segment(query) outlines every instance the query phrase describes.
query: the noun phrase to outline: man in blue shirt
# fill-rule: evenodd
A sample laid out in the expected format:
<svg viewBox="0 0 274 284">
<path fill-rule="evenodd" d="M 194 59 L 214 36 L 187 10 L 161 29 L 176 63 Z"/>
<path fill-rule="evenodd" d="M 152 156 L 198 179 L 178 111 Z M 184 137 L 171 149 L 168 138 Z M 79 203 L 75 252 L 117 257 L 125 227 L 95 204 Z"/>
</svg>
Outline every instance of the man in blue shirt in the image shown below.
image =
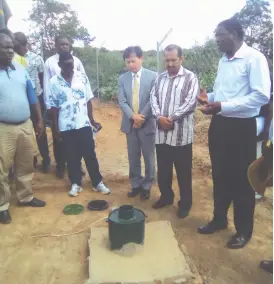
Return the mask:
<svg viewBox="0 0 274 284">
<path fill-rule="evenodd" d="M 11 222 L 11 218 L 8 210 L 11 195 L 8 176 L 10 167 L 14 164 L 15 179 L 18 202 L 18 206 L 45 207 L 45 202 L 33 197 L 32 190 L 32 179 L 34 171 L 33 164 L 33 125 L 30 118 L 31 116 L 35 126 L 36 135 L 39 137 L 43 134 L 43 122 L 39 103 L 30 79 L 25 69 L 17 63 L 11 61 L 14 55 L 13 42 L 6 34 L 0 34 L 0 223 L 6 224 Z"/>
<path fill-rule="evenodd" d="M 268 103 L 270 96 L 270 77 L 267 61 L 262 53 L 246 45 L 243 40 L 244 35 L 242 27 L 236 19 L 232 18 L 219 23 L 215 32 L 216 41 L 220 51 L 225 53 L 220 60 L 217 75 L 212 93 L 207 94 L 203 90 L 198 100 L 203 106 L 200 110 L 207 115 L 213 115 L 209 131 L 209 148 L 212 167 L 214 198 L 214 217 L 210 223 L 198 229 L 200 234 L 211 234 L 219 230 L 227 228 L 227 213 L 231 203 L 233 202 L 234 218 L 236 233 L 227 244 L 227 248 L 236 249 L 244 247 L 251 238 L 253 230 L 253 220 L 255 204 L 255 194 L 247 178 L 247 171 L 249 166 L 256 158 L 256 119 L 262 106 Z"/>
</svg>

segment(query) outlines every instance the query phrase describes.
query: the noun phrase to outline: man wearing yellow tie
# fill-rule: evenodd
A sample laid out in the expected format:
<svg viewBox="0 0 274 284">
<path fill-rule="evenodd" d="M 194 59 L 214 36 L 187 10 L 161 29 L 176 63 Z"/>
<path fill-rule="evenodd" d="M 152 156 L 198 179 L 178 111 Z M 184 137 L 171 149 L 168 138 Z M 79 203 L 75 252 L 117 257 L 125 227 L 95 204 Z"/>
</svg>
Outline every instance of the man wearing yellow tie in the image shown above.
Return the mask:
<svg viewBox="0 0 274 284">
<path fill-rule="evenodd" d="M 128 194 L 129 197 L 135 197 L 140 194 L 141 200 L 147 200 L 150 196 L 150 190 L 155 179 L 155 144 L 156 122 L 152 114 L 150 102 L 150 93 L 154 84 L 157 74 L 157 73 L 142 67 L 143 59 L 143 53 L 140 47 L 136 46 L 131 46 L 126 48 L 123 54 L 123 58 L 128 69 L 128 72 L 120 76 L 118 84 L 119 84 L 118 96 L 119 104 L 123 114 L 121 129 L 126 135 L 127 139 L 129 166 L 129 176 L 132 189 Z M 145 173 L 144 177 L 142 176 L 141 161 L 141 154 L 143 155 L 145 166 Z"/>
</svg>

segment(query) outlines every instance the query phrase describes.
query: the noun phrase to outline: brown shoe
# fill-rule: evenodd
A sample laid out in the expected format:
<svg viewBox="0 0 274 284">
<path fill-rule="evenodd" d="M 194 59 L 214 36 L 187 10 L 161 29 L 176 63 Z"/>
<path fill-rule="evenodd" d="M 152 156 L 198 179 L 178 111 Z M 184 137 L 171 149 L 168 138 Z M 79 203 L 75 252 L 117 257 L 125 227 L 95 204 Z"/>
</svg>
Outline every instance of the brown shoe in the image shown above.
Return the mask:
<svg viewBox="0 0 274 284">
<path fill-rule="evenodd" d="M 159 209 L 173 204 L 173 200 L 168 200 L 161 197 L 160 198 L 155 204 L 153 204 L 152 208 L 155 209 Z"/>
</svg>

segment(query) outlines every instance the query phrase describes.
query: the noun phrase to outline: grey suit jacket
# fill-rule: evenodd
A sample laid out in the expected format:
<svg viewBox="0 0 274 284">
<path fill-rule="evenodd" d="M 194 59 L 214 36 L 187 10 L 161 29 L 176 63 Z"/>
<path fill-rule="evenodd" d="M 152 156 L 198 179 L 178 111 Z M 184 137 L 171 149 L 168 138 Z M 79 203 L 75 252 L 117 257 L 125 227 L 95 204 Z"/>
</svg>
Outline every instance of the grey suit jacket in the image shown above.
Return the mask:
<svg viewBox="0 0 274 284">
<path fill-rule="evenodd" d="M 143 68 L 141 73 L 139 93 L 139 113 L 145 115 L 145 122 L 143 126 L 144 130 L 146 134 L 152 134 L 156 132 L 156 123 L 155 119 L 152 114 L 150 102 L 150 94 L 157 76 L 156 72 Z M 126 134 L 130 133 L 132 129 L 132 123 L 131 118 L 133 114 L 132 99 L 132 72 L 127 72 L 119 77 L 118 84 L 118 97 L 119 105 L 123 113 L 121 129 Z"/>
</svg>

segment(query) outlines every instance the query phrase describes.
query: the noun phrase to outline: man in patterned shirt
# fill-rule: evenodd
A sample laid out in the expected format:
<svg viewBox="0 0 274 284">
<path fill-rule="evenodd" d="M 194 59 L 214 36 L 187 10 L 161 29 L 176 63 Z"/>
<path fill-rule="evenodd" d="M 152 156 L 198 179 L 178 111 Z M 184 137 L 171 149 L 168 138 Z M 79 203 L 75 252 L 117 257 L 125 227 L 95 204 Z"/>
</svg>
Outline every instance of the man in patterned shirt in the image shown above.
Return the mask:
<svg viewBox="0 0 274 284">
<path fill-rule="evenodd" d="M 56 54 L 47 59 L 45 63 L 44 78 L 44 101 L 50 117 L 51 111 L 50 113 L 49 94 L 48 88 L 50 80 L 54 75 L 60 74 L 59 59 L 59 54 L 63 52 L 70 52 L 70 44 L 67 38 L 63 36 L 56 36 L 55 40 L 55 44 Z M 59 178 L 63 178 L 65 173 L 66 163 L 66 158 L 64 149 L 64 145 L 59 141 L 58 143 L 53 134 L 53 147 L 54 155 L 56 163 L 56 176 Z M 78 58 L 73 56 L 74 62 L 74 69 L 83 73 L 85 73 L 84 67 L 81 62 Z M 85 172 L 81 169 L 82 175 L 85 175 Z"/>
<path fill-rule="evenodd" d="M 81 184 L 82 177 L 81 170 L 81 159 L 84 158 L 92 183 L 94 191 L 109 195 L 110 191 L 103 183 L 95 151 L 95 147 L 91 125 L 98 129 L 102 126 L 93 119 L 92 102 L 93 94 L 90 87 L 89 81 L 86 74 L 74 69 L 74 57 L 68 52 L 60 52 L 59 65 L 61 69 L 61 73 L 52 77 L 50 81 L 48 103 L 52 111 L 53 124 L 52 129 L 55 137 L 58 141 L 62 141 L 66 152 L 68 173 L 72 186 L 69 196 L 77 196 L 82 191 Z"/>
<path fill-rule="evenodd" d="M 27 63 L 26 71 L 27 70 L 32 81 L 34 85 L 36 94 L 39 100 L 42 114 L 44 115 L 46 110 L 45 111 L 45 106 L 43 98 L 43 85 L 44 67 L 44 63 L 42 57 L 28 50 L 28 41 L 26 35 L 21 32 L 16 32 L 18 33 L 14 33 L 15 40 L 17 43 L 17 47 L 16 51 L 17 51 L 19 55 L 26 59 Z M 40 139 L 36 138 L 39 151 L 43 160 L 42 163 L 42 171 L 46 173 L 49 171 L 50 164 L 50 160 L 48 143 L 46 128 L 45 128 L 44 132 Z"/>
<path fill-rule="evenodd" d="M 194 112 L 197 102 L 197 98 L 199 87 L 197 77 L 190 71 L 182 67 L 183 58 L 182 53 L 182 49 L 176 45 L 170 45 L 165 48 L 164 54 L 165 58 L 165 63 L 167 71 L 158 76 L 151 94 L 151 104 L 153 115 L 157 118 L 156 147 L 158 170 L 158 182 L 161 193 L 161 198 L 152 206 L 156 209 L 172 204 L 174 199 L 174 193 L 172 189 L 172 185 L 173 165 L 175 165 L 181 198 L 178 204 L 179 209 L 178 216 L 181 218 L 187 217 L 192 205 L 192 151 L 194 120 Z"/>
</svg>

